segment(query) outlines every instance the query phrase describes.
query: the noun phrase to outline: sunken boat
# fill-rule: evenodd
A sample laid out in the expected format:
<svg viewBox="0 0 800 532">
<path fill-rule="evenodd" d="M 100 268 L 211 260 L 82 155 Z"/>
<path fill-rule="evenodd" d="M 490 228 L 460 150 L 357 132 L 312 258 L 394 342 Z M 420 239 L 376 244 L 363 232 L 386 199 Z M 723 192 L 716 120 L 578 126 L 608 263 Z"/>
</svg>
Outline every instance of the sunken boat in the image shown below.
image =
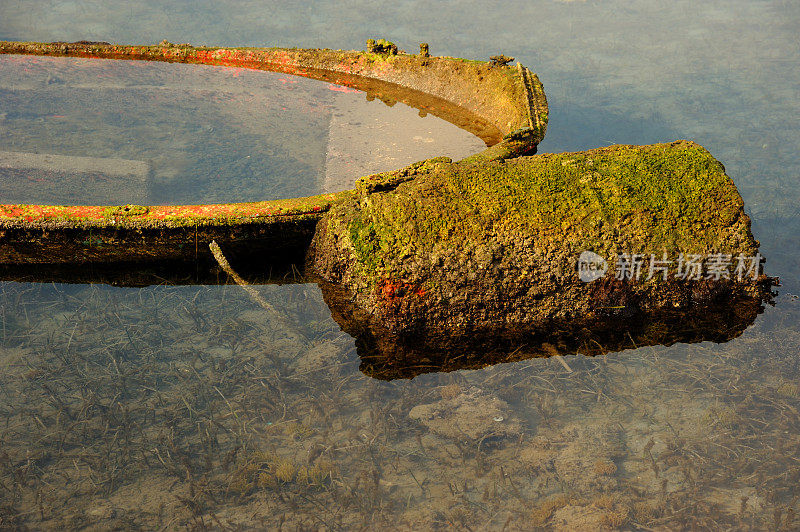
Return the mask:
<svg viewBox="0 0 800 532">
<path fill-rule="evenodd" d="M 486 352 L 522 344 L 563 345 L 562 350 L 604 353 L 634 337 L 616 334 L 635 322 L 638 338 L 655 338 L 654 342 L 727 340 L 743 331 L 770 297 L 773 280 L 766 276 L 741 196 L 721 163 L 700 145 L 685 140 L 647 146 L 613 146 L 576 153 L 535 154 L 548 126 L 548 106 L 540 80 L 528 67 L 494 59 L 490 62 L 431 56 L 426 45 L 416 54 L 405 54 L 381 40 L 363 52 L 320 49 L 225 48 L 178 45 L 133 46 L 102 43 L 0 43 L 0 53 L 120 59 L 232 66 L 293 74 L 355 88 L 382 99 L 404 102 L 465 128 L 487 142 L 487 149 L 458 161 L 442 157 L 358 179 L 353 189 L 333 194 L 246 203 L 169 206 L 119 205 L 95 206 L 0 205 L 0 267 L 4 278 L 84 281 L 96 279 L 117 284 L 148 284 L 142 272 L 162 268 L 180 272 L 183 264 L 215 264 L 213 249 L 227 257 L 225 270 L 246 270 L 255 257 L 265 258 L 280 271 L 299 271 L 322 286 L 327 301 L 342 328 L 360 339 L 361 351 L 380 375 L 408 376 L 406 361 L 413 367 L 425 356 L 430 368 L 447 368 L 457 352 L 473 365 L 487 362 Z M 600 337 L 578 333 L 601 329 L 610 346 L 591 350 Z M 650 334 L 666 323 L 673 335 Z M 552 352 L 551 348 L 534 349 L 532 357 Z M 706 319 L 734 313 L 734 319 Z M 702 323 L 688 331 L 681 323 Z"/>
</svg>

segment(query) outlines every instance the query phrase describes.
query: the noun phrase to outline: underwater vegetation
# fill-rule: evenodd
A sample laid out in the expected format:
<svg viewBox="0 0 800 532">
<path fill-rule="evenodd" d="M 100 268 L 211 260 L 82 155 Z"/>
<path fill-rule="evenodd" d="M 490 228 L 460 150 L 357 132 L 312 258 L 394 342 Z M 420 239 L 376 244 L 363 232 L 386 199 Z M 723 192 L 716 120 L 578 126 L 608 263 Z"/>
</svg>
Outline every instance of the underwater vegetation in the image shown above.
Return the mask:
<svg viewBox="0 0 800 532">
<path fill-rule="evenodd" d="M 797 384 L 800 332 L 789 328 L 777 334 L 770 310 L 735 342 L 644 347 L 598 357 L 572 356 L 538 358 L 462 372 L 421 375 L 411 380 L 380 382 L 361 373 L 351 338 L 339 331 L 314 285 L 255 287 L 283 316 L 267 314 L 238 286 L 152 287 L 126 290 L 100 286 L 3 284 L 0 293 L 0 525 L 4 528 L 146 528 L 233 529 L 243 527 L 337 529 L 398 528 L 481 528 L 658 529 L 662 527 L 794 530 L 798 526 L 795 488 L 800 478 L 800 389 Z M 797 323 L 797 304 L 784 317 Z"/>
</svg>

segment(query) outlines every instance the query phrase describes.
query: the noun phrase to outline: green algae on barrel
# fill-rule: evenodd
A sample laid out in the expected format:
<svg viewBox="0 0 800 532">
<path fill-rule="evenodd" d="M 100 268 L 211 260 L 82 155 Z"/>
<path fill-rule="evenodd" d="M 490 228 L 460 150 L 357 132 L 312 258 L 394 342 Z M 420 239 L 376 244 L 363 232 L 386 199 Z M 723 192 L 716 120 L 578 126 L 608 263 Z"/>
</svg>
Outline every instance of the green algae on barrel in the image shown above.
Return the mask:
<svg viewBox="0 0 800 532">
<path fill-rule="evenodd" d="M 343 286 L 352 294 L 355 304 L 388 330 L 401 334 L 437 336 L 522 330 L 570 320 L 600 320 L 660 308 L 679 309 L 698 308 L 722 296 L 764 297 L 764 277 L 679 278 L 674 270 L 680 256 L 720 254 L 757 258 L 758 249 L 741 197 L 722 166 L 702 146 L 686 141 L 646 146 L 615 146 L 577 153 L 548 154 L 477 164 L 440 159 L 419 163 L 403 170 L 361 178 L 357 184 L 358 195 L 331 208 L 319 223 L 308 262 L 323 279 Z M 623 253 L 672 259 L 670 275 L 648 276 L 646 261 L 639 279 L 616 279 L 615 262 Z M 579 279 L 577 265 L 580 254 L 588 250 L 609 261 L 606 276 L 587 283 Z"/>
</svg>

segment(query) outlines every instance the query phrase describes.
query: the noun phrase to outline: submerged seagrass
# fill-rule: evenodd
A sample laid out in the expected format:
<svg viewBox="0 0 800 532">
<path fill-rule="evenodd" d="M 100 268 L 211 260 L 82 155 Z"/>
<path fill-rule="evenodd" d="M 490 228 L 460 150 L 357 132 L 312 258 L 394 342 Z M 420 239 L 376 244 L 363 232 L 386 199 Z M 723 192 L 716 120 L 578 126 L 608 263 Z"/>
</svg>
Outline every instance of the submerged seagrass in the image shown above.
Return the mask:
<svg viewBox="0 0 800 532">
<path fill-rule="evenodd" d="M 324 280 L 346 287 L 365 319 L 398 339 L 428 340 L 444 346 L 449 339 L 486 334 L 514 334 L 568 322 L 592 325 L 613 318 L 658 311 L 700 309 L 720 298 L 765 298 L 770 282 L 763 276 L 680 279 L 673 268 L 679 256 L 720 254 L 753 257 L 758 251 L 740 195 L 721 164 L 694 142 L 681 141 L 648 146 L 614 146 L 579 153 L 545 154 L 480 164 L 434 159 L 397 171 L 359 179 L 356 196 L 331 208 L 319 223 L 309 256 L 310 265 Z M 616 257 L 628 253 L 672 259 L 671 274 L 648 276 L 646 262 L 640 279 L 616 279 L 614 268 Z M 593 251 L 610 262 L 606 276 L 588 283 L 578 279 L 577 261 L 583 251 Z"/>
</svg>

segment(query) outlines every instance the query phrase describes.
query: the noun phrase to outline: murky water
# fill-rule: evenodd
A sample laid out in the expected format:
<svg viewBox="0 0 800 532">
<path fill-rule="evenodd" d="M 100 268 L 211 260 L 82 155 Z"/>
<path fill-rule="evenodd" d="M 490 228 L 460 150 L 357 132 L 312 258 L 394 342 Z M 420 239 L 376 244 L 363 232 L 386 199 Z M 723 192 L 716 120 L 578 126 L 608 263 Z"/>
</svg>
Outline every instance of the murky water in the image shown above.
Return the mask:
<svg viewBox="0 0 800 532">
<path fill-rule="evenodd" d="M 138 289 L 91 285 L 2 283 L 0 296 L 0 526 L 42 528 L 188 528 L 287 527 L 292 529 L 385 528 L 532 529 L 734 529 L 791 530 L 800 528 L 800 346 L 798 164 L 797 102 L 800 10 L 789 2 L 672 3 L 542 2 L 514 5 L 507 11 L 466 3 L 456 14 L 438 6 L 386 5 L 323 3 L 306 13 L 303 7 L 265 8 L 256 3 L 173 4 L 168 18 L 161 3 L 113 4 L 96 10 L 79 3 L 29 1 L 0 5 L 0 38 L 23 40 L 99 39 L 126 42 L 181 42 L 357 48 L 376 31 L 412 49 L 417 41 L 429 41 L 432 53 L 481 58 L 503 50 L 540 73 L 552 108 L 544 151 L 583 149 L 616 142 L 645 143 L 691 137 L 722 161 L 742 194 L 770 274 L 782 277 L 781 295 L 743 334 L 728 342 L 641 347 L 593 358 L 574 355 L 524 360 L 474 370 L 423 374 L 408 380 L 381 381 L 363 374 L 353 340 L 339 330 L 315 285 L 259 286 L 258 290 L 282 315 L 268 315 L 237 286 L 156 286 Z M 51 124 L 12 137 L 34 150 L 3 144 L 0 149 L 99 158 L 152 161 L 169 193 L 214 195 L 215 181 L 167 188 L 170 154 L 184 154 L 188 165 L 197 164 L 203 120 L 188 115 L 169 127 L 185 140 L 159 152 L 155 143 L 140 152 L 103 132 L 107 121 L 96 119 L 85 132 L 93 148 L 82 152 L 47 136 L 57 112 L 29 100 L 10 105 L 3 99 L 4 119 Z M 268 129 L 245 129 L 232 113 L 243 93 L 267 90 L 265 74 L 166 67 L 151 74 L 168 88 L 145 87 L 138 97 L 143 105 L 163 93 L 162 109 L 178 115 L 190 99 L 164 76 L 208 76 L 229 92 L 203 112 L 219 129 L 219 145 L 250 137 L 242 156 L 259 154 L 256 143 L 273 146 Z M 246 169 L 261 178 L 241 187 L 245 194 L 312 193 L 321 189 L 322 150 L 330 141 L 315 140 L 307 158 L 267 159 Z M 301 110 L 333 92 L 321 84 L 290 107 L 316 134 L 325 119 Z M 145 126 L 158 124 L 133 102 L 123 103 Z M 72 106 L 75 101 L 37 83 L 43 95 Z M 288 145 L 304 135 L 300 128 L 284 137 Z M 114 90 L 101 89 L 111 113 Z"/>
</svg>

